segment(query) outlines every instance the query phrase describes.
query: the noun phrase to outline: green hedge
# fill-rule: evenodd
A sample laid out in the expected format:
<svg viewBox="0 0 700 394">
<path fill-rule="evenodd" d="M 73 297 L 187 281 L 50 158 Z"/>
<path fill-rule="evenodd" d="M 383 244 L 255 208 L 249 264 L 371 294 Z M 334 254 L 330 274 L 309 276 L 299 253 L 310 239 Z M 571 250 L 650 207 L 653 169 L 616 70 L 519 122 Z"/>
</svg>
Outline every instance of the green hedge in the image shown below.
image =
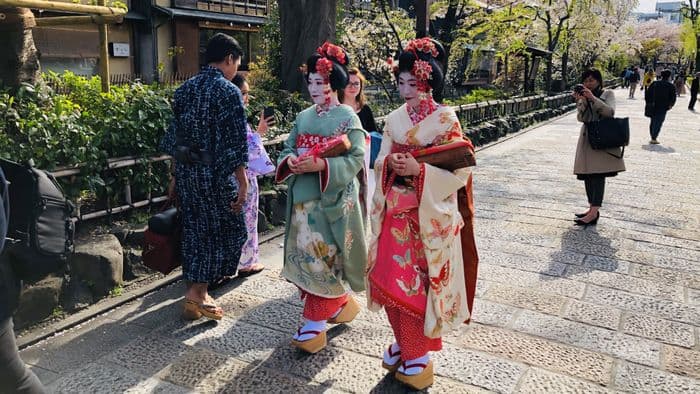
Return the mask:
<svg viewBox="0 0 700 394">
<path fill-rule="evenodd" d="M 153 164 L 150 171 L 145 163 L 123 169 L 104 171 L 108 158 L 135 156 L 145 158 L 157 154 L 159 142 L 172 119 L 171 100 L 175 87 L 136 83 L 112 87 L 110 93 L 102 93 L 99 77 L 86 78 L 67 72 L 61 75 L 50 73 L 43 75 L 43 81 L 35 86 L 24 84 L 15 95 L 0 92 L 0 156 L 15 161 L 33 160 L 38 169 L 54 170 L 58 167 L 81 164 L 81 176 L 61 178 L 66 194 L 75 201 L 96 205 L 101 208 L 123 204 L 123 191 L 128 178 L 134 202 L 144 198 L 150 189 L 155 196 L 163 194 L 167 181 L 167 164 L 163 162 Z M 262 84 L 261 89 L 251 88 L 252 94 L 256 97 L 250 109 L 251 120 L 257 120 L 257 112 L 265 105 L 273 105 L 277 110 L 278 125 L 275 132 L 281 133 L 287 130 L 296 113 L 307 105 L 299 95 L 264 91 L 269 87 Z M 256 70 L 258 75 L 266 75 L 262 70 Z"/>
</svg>

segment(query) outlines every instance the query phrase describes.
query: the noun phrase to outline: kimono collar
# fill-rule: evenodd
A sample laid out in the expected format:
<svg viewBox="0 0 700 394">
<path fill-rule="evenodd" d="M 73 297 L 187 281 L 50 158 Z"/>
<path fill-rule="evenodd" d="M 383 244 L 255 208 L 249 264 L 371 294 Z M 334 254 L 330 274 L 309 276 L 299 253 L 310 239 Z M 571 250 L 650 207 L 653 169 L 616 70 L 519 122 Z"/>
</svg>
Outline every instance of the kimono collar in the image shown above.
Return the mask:
<svg viewBox="0 0 700 394">
<path fill-rule="evenodd" d="M 406 108 L 413 125 L 415 125 L 419 123 L 432 113 L 438 108 L 438 104 L 430 97 L 429 99 L 421 100 L 418 109 L 414 109 L 410 106 L 406 104 Z"/>
<path fill-rule="evenodd" d="M 340 106 L 340 102 L 339 104 L 333 105 L 322 105 L 316 104 L 315 106 L 315 110 L 317 114 L 317 116 L 321 117 L 327 114 L 332 110 L 337 107 Z"/>
</svg>

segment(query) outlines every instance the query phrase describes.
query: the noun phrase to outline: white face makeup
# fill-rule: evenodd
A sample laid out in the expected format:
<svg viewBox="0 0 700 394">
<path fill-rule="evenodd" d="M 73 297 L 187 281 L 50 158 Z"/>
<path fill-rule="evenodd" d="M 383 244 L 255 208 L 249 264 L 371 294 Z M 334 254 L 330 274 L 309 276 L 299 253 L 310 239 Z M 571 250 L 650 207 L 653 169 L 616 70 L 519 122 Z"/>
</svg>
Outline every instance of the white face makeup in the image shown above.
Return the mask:
<svg viewBox="0 0 700 394">
<path fill-rule="evenodd" d="M 349 78 L 349 82 L 345 89 L 345 95 L 346 99 L 351 101 L 355 99 L 359 93 L 361 89 L 361 82 L 360 78 L 356 75 L 350 74 Z"/>
<path fill-rule="evenodd" d="M 418 89 L 418 83 L 415 77 L 411 73 L 407 72 L 400 72 L 398 79 L 398 86 L 400 95 L 406 102 L 410 106 L 414 108 L 418 108 L 420 101 L 420 92 Z"/>
<path fill-rule="evenodd" d="M 308 87 L 309 93 L 313 102 L 318 105 L 324 105 L 329 101 L 331 92 L 330 83 L 325 83 L 323 78 L 320 74 L 316 73 L 310 73 L 308 76 Z"/>
</svg>

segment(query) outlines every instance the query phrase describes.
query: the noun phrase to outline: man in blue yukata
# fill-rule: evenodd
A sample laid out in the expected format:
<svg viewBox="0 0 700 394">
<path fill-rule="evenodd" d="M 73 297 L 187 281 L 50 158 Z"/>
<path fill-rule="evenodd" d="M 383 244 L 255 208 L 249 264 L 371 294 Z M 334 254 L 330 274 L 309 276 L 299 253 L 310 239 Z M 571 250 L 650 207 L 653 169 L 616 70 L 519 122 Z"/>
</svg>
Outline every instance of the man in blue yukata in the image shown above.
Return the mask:
<svg viewBox="0 0 700 394">
<path fill-rule="evenodd" d="M 179 202 L 183 227 L 182 247 L 183 275 L 187 282 L 183 318 L 194 320 L 204 317 L 218 320 L 223 317 L 223 311 L 208 293 L 208 284 L 221 277 L 235 275 L 242 248 L 247 236 L 242 207 L 247 194 L 248 182 L 245 171 L 248 160 L 246 133 L 246 120 L 241 92 L 231 81 L 235 75 L 241 62 L 243 51 L 237 41 L 228 35 L 219 33 L 211 38 L 206 47 L 206 67 L 176 90 L 173 102 L 174 119 L 161 143 L 161 149 L 175 158 L 174 172 L 171 187 Z"/>
</svg>

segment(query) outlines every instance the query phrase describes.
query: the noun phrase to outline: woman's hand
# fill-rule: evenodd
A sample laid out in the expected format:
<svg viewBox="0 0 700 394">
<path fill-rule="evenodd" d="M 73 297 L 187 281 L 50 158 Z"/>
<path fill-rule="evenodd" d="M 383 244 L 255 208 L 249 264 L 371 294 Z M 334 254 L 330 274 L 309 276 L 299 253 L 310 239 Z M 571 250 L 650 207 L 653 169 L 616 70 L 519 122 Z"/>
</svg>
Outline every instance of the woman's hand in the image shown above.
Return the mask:
<svg viewBox="0 0 700 394">
<path fill-rule="evenodd" d="M 413 156 L 407 153 L 403 154 L 401 153 L 397 153 L 394 159 L 394 165 L 392 166 L 397 174 L 401 176 L 416 176 L 420 174 L 420 165 Z"/>
<path fill-rule="evenodd" d="M 259 123 L 257 127 L 257 131 L 260 135 L 264 135 L 269 129 L 269 127 L 273 126 L 275 123 L 274 115 L 267 118 L 264 118 L 264 114 L 262 111 L 260 114 L 260 118 Z"/>
<path fill-rule="evenodd" d="M 590 101 L 594 100 L 595 97 L 590 89 L 584 87 L 582 91 L 581 97 L 582 96 L 586 98 L 586 99 Z"/>
<path fill-rule="evenodd" d="M 303 173 L 299 171 L 298 165 L 298 160 L 297 156 L 293 155 L 289 155 L 287 160 L 287 164 L 291 172 L 297 175 Z"/>
<path fill-rule="evenodd" d="M 319 172 L 325 170 L 326 166 L 326 161 L 317 157 L 307 156 L 297 161 L 296 166 L 300 173 L 304 173 Z"/>
</svg>

